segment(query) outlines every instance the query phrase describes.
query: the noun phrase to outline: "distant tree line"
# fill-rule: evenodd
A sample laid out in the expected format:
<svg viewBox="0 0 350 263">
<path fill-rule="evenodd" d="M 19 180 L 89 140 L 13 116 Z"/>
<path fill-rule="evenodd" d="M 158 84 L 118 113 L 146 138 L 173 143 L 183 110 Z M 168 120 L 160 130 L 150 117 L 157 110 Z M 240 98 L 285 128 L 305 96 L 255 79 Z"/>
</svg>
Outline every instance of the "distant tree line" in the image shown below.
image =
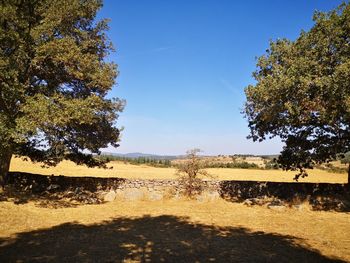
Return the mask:
<svg viewBox="0 0 350 263">
<path fill-rule="evenodd" d="M 111 161 L 119 161 L 130 164 L 137 165 L 141 165 L 143 164 L 155 167 L 165 167 L 163 168 L 173 167 L 178 168 L 179 164 L 173 163 L 168 159 L 160 159 L 145 157 L 140 157 L 134 158 L 121 156 L 109 155 L 104 154 L 97 157 L 99 160 L 108 162 Z M 279 166 L 276 161 L 272 160 L 266 162 L 264 167 L 260 167 L 260 166 L 254 163 L 250 163 L 246 161 L 237 161 L 235 159 L 231 162 L 226 163 L 222 162 L 204 162 L 204 168 L 216 168 L 251 169 L 279 169 Z"/>
<path fill-rule="evenodd" d="M 122 162 L 131 164 L 136 165 L 146 164 L 150 166 L 159 167 L 171 167 L 171 161 L 167 159 L 163 160 L 164 159 L 158 159 L 145 157 L 141 157 L 133 158 L 120 156 L 110 155 L 102 155 L 98 156 L 99 159 L 105 161 L 122 161 Z"/>
<path fill-rule="evenodd" d="M 177 163 L 173 163 L 168 159 L 159 159 L 147 157 L 140 157 L 134 158 L 121 156 L 109 155 L 101 155 L 96 158 L 102 161 L 106 162 L 113 161 L 119 161 L 130 164 L 135 165 L 141 165 L 143 164 L 154 167 L 160 167 L 167 168 L 171 167 L 178 168 L 182 165 Z M 231 162 L 226 163 L 222 162 L 204 162 L 203 165 L 204 168 L 221 168 L 244 169 L 253 169 L 274 170 L 281 169 L 280 165 L 276 158 L 272 159 L 266 157 L 263 168 L 255 163 L 251 163 L 246 161 L 238 161 L 235 159 Z M 317 165 L 315 168 L 331 172 L 338 173 L 344 173 L 347 169 L 343 167 L 339 167 L 335 166 L 331 163 L 327 163 L 324 165 Z M 346 164 L 350 162 L 350 152 L 338 157 L 338 159 L 341 163 Z"/>
<path fill-rule="evenodd" d="M 232 168 L 249 169 L 260 169 L 260 168 L 257 164 L 253 163 L 251 163 L 243 161 L 244 162 L 235 162 L 223 163 L 217 162 L 209 163 L 205 165 L 205 168 Z"/>
</svg>

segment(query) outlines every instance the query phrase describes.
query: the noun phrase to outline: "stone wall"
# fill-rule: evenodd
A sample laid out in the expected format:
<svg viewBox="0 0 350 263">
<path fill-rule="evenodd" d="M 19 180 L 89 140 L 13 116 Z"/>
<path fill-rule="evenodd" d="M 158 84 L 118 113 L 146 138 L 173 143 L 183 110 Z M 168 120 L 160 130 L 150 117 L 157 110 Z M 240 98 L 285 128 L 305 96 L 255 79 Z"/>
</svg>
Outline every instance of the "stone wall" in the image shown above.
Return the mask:
<svg viewBox="0 0 350 263">
<path fill-rule="evenodd" d="M 350 211 L 350 195 L 345 184 L 315 183 L 286 183 L 272 182 L 236 181 L 220 181 L 219 186 L 220 196 L 227 201 L 238 202 L 242 202 L 248 205 L 266 205 L 269 207 L 293 206 L 298 207 L 307 204 L 314 210 L 327 210 Z"/>
<path fill-rule="evenodd" d="M 289 183 L 269 182 L 247 181 L 221 181 L 219 184 L 219 190 L 222 197 L 229 200 L 236 200 L 240 201 L 251 198 L 268 197 L 274 197 L 282 199 L 289 200 L 297 197 L 310 196 L 308 197 L 317 196 L 328 196 L 333 195 L 342 196 L 347 194 L 345 184 L 316 183 L 303 183 L 297 182 Z"/>
<path fill-rule="evenodd" d="M 180 198 L 183 191 L 184 187 L 178 180 L 151 180 L 110 178 L 84 177 L 48 176 L 15 172 L 9 174 L 5 181 L 9 185 L 13 185 L 18 189 L 36 194 L 68 192 L 70 196 L 86 194 L 84 195 L 89 196 L 90 192 L 94 198 L 109 201 L 116 199 L 129 200 L 160 200 L 166 198 Z M 204 193 L 196 198 L 200 200 L 215 200 L 219 198 L 234 202 L 245 202 L 249 204 L 262 204 L 266 201 L 293 202 L 297 200 L 301 202 L 307 201 L 313 203 L 313 205 L 331 209 L 331 206 L 339 206 L 340 199 L 344 207 L 346 206 L 349 195 L 344 184 L 312 183 L 288 183 L 245 181 L 225 181 L 212 180 L 208 181 L 204 181 Z"/>
</svg>

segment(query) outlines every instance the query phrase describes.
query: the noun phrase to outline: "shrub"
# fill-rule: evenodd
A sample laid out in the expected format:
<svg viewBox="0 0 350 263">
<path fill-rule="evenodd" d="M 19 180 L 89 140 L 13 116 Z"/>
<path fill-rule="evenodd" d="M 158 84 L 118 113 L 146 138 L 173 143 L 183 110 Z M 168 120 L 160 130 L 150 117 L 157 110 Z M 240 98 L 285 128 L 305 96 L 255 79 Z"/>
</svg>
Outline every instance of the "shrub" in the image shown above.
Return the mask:
<svg viewBox="0 0 350 263">
<path fill-rule="evenodd" d="M 265 169 L 269 170 L 274 169 L 279 169 L 279 164 L 278 164 L 276 159 L 272 159 L 274 160 L 271 160 L 265 163 Z"/>
<path fill-rule="evenodd" d="M 203 161 L 198 157 L 199 149 L 192 149 L 187 152 L 187 157 L 185 161 L 179 164 L 176 173 L 180 178 L 180 182 L 184 188 L 184 195 L 190 198 L 194 198 L 195 196 L 199 194 L 203 191 L 204 185 L 203 181 L 197 176 L 201 175 L 206 176 L 210 176 L 206 170 L 204 170 L 205 165 Z"/>
</svg>

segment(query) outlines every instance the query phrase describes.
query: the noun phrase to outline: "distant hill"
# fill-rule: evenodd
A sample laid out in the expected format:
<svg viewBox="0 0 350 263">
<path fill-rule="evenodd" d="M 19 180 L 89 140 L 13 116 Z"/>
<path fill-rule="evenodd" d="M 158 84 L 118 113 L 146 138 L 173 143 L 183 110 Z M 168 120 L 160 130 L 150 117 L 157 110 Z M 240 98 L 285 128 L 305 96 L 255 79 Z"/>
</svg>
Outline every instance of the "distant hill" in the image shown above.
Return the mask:
<svg viewBox="0 0 350 263">
<path fill-rule="evenodd" d="M 183 158 L 183 156 L 169 155 L 159 155 L 143 153 L 138 153 L 140 152 L 121 154 L 123 153 L 116 153 L 102 152 L 101 155 L 108 155 L 122 157 L 128 158 L 135 159 L 142 157 L 157 160 L 172 160 L 176 159 Z"/>
</svg>

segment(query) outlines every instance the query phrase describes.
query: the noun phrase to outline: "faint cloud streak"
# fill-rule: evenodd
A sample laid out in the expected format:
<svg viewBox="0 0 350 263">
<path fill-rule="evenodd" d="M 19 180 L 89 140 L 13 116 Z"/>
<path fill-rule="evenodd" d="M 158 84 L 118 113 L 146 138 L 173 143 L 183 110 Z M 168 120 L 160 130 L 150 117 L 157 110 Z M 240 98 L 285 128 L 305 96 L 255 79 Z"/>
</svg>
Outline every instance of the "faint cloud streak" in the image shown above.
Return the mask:
<svg viewBox="0 0 350 263">
<path fill-rule="evenodd" d="M 237 94 L 242 95 L 241 91 L 236 88 L 227 80 L 223 78 L 219 78 L 219 81 L 222 85 L 224 87 L 231 92 L 235 94 Z"/>
<path fill-rule="evenodd" d="M 163 46 L 165 47 L 161 47 L 155 48 L 149 51 L 152 52 L 160 52 L 165 51 L 171 49 L 175 48 L 173 47 L 175 46 Z"/>
</svg>

